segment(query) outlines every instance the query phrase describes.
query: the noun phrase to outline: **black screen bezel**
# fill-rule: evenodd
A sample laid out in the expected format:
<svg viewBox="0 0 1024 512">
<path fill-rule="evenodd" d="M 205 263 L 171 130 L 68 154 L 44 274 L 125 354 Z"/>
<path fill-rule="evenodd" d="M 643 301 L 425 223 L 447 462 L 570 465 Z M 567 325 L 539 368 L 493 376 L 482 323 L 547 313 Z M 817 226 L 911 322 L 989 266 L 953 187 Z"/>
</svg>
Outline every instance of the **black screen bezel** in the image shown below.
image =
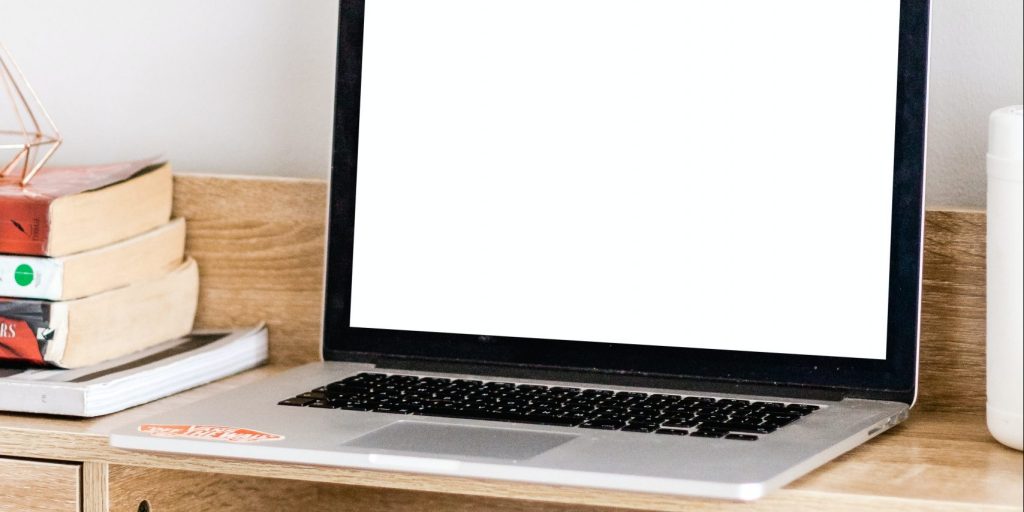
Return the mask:
<svg viewBox="0 0 1024 512">
<path fill-rule="evenodd" d="M 334 146 L 331 182 L 323 347 L 325 360 L 370 361 L 400 358 L 486 364 L 540 367 L 638 375 L 651 375 L 824 388 L 844 390 L 848 395 L 913 402 L 916 392 L 922 240 L 929 4 L 927 0 L 901 0 L 900 20 L 890 269 L 887 359 L 881 360 L 615 344 L 594 342 L 517 338 L 478 334 L 433 333 L 349 327 L 358 135 L 364 0 L 341 0 L 339 27 Z"/>
</svg>

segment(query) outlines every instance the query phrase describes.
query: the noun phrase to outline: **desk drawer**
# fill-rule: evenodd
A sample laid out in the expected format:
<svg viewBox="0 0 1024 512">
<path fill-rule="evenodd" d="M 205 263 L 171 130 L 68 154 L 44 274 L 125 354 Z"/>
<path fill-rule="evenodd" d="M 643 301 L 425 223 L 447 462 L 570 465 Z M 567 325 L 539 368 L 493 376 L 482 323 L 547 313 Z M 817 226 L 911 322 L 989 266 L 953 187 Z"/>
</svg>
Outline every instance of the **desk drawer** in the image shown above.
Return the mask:
<svg viewBox="0 0 1024 512">
<path fill-rule="evenodd" d="M 0 458 L 0 512 L 78 512 L 80 508 L 80 465 L 72 463 L 43 462 L 31 460 Z"/>
<path fill-rule="evenodd" d="M 508 499 L 346 485 L 296 480 L 126 466 L 110 465 L 109 470 L 109 512 L 136 512 L 143 509 L 152 512 L 195 512 L 199 511 L 238 512 L 322 511 L 368 512 L 420 512 L 433 511 L 456 512 L 557 512 L 614 511 L 605 508 L 593 509 L 570 505 Z M 267 475 L 287 476 L 286 471 L 268 469 Z M 260 462 L 250 462 L 252 469 L 261 468 Z"/>
</svg>

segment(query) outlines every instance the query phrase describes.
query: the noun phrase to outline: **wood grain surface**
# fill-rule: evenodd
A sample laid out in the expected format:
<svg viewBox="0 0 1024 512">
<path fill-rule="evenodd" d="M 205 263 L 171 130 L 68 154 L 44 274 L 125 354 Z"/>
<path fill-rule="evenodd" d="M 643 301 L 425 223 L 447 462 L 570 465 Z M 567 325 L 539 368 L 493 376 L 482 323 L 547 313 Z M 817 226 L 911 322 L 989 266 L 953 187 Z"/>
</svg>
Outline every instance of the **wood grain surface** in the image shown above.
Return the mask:
<svg viewBox="0 0 1024 512">
<path fill-rule="evenodd" d="M 201 327 L 226 327 L 250 325 L 263 321 L 267 321 L 272 338 L 270 359 L 273 363 L 294 365 L 320 359 L 321 313 L 323 282 L 326 205 L 326 185 L 321 181 L 275 179 L 239 179 L 197 175 L 193 176 L 175 176 L 174 215 L 186 218 L 188 223 L 186 249 L 200 264 L 201 288 L 197 325 Z"/>
<path fill-rule="evenodd" d="M 90 462 L 84 462 L 82 466 L 81 484 L 82 490 L 81 497 L 82 501 L 81 512 L 107 512 L 109 509 L 108 479 L 109 471 L 108 472 L 109 465 L 104 463 Z"/>
<path fill-rule="evenodd" d="M 4 458 L 0 458 L 0 512 L 77 512 L 79 508 L 79 485 L 80 465 L 72 463 L 60 463 Z"/>
<path fill-rule="evenodd" d="M 921 326 L 919 405 L 921 409 L 967 411 L 983 414 L 985 409 L 985 229 L 985 214 L 980 212 L 954 211 L 930 211 L 926 214 Z"/>
<path fill-rule="evenodd" d="M 1020 510 L 1024 499 L 1021 453 L 1003 447 L 989 438 L 984 423 L 984 213 L 935 211 L 927 213 L 922 328 L 920 401 L 909 422 L 856 449 L 766 499 L 746 505 L 665 496 L 388 472 L 150 454 L 112 449 L 105 436 L 113 428 L 261 379 L 294 365 L 319 359 L 326 185 L 318 181 L 177 176 L 174 213 L 189 219 L 188 249 L 200 263 L 202 282 L 201 312 L 196 322 L 202 327 L 238 326 L 266 320 L 271 329 L 272 365 L 106 417 L 88 420 L 0 413 L 0 455 L 86 462 L 83 472 L 92 482 L 110 481 L 110 495 L 84 493 L 87 510 L 101 510 L 107 498 L 112 510 L 131 510 L 132 501 L 150 496 L 164 510 L 176 510 L 168 497 L 181 492 L 183 503 L 206 503 L 257 511 L 255 495 L 277 505 L 280 495 L 305 492 L 339 505 L 339 510 L 578 510 L 587 506 L 658 510 L 726 510 L 734 508 L 769 511 L 820 508 L 831 510 Z"/>
<path fill-rule="evenodd" d="M 140 501 L 148 501 L 154 512 L 190 512 L 198 510 L 214 510 L 222 512 L 264 512 L 321 510 L 415 512 L 434 511 L 457 512 L 569 512 L 579 510 L 578 506 L 569 504 L 540 504 L 536 502 L 417 491 L 393 490 L 385 492 L 377 488 L 272 478 L 264 478 L 114 465 L 110 469 L 111 512 L 137 512 Z M 599 507 L 595 512 L 613 510 Z"/>
</svg>

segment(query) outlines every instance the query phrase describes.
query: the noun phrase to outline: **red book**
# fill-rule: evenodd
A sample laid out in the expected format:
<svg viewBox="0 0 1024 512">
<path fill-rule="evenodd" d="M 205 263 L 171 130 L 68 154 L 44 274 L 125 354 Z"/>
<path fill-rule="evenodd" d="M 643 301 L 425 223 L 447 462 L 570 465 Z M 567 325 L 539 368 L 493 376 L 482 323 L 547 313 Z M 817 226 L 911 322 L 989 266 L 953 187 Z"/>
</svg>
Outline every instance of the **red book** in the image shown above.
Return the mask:
<svg viewBox="0 0 1024 512">
<path fill-rule="evenodd" d="M 47 167 L 40 170 L 27 186 L 22 187 L 16 172 L 0 179 L 0 253 L 45 256 L 60 256 L 91 249 L 129 238 L 168 222 L 171 213 L 172 179 L 169 164 L 154 160 L 105 165 L 76 167 Z"/>
</svg>

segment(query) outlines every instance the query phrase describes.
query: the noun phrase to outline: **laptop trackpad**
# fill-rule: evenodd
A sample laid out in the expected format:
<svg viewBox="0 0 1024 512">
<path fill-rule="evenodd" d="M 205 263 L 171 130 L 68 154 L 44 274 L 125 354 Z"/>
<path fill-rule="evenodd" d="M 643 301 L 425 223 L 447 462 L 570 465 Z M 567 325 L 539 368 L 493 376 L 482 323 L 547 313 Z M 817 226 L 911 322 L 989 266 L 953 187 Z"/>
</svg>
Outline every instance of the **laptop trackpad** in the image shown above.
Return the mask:
<svg viewBox="0 0 1024 512">
<path fill-rule="evenodd" d="M 576 435 L 482 427 L 434 424 L 406 421 L 399 421 L 344 443 L 344 446 L 439 455 L 492 458 L 518 461 L 528 459 L 576 438 Z"/>
</svg>

